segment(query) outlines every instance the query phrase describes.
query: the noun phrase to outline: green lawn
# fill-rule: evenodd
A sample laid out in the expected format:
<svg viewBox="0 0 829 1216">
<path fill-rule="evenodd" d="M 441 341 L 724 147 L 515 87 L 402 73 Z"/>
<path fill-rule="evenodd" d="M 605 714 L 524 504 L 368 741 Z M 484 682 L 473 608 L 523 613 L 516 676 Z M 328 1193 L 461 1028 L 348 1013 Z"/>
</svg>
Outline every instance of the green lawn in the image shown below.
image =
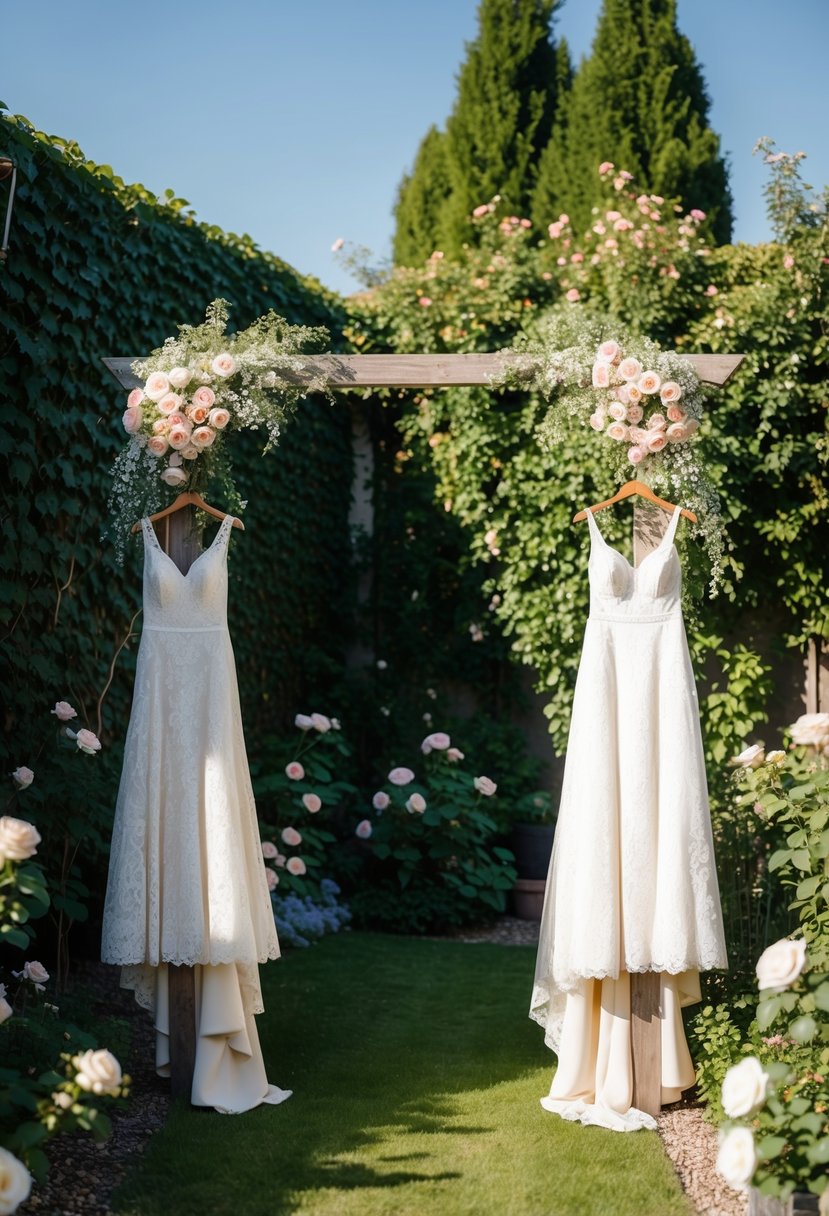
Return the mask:
<svg viewBox="0 0 829 1216">
<path fill-rule="evenodd" d="M 691 1212 L 655 1133 L 622 1134 L 566 1123 L 543 1111 L 538 1099 L 548 1091 L 553 1059 L 526 1013 L 534 958 L 533 950 L 352 933 L 331 938 L 263 969 L 266 1010 L 257 1021 L 271 1080 L 295 1093 L 285 1104 L 234 1117 L 177 1108 L 116 1195 L 113 1210 L 123 1216 L 277 1216 L 294 1212 L 324 1216 L 690 1216 Z"/>
</svg>

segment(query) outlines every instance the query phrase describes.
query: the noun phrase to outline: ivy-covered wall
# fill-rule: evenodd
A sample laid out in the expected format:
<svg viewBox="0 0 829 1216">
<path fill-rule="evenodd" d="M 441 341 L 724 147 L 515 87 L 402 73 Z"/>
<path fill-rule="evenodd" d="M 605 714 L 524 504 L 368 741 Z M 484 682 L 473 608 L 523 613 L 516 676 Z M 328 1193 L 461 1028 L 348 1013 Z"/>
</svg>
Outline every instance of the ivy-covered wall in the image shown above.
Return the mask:
<svg viewBox="0 0 829 1216">
<path fill-rule="evenodd" d="M 124 568 L 115 564 L 110 543 L 102 540 L 112 459 L 125 441 L 121 420 L 125 395 L 102 365 L 102 356 L 145 354 L 184 321 L 199 322 L 210 299 L 220 296 L 232 303 L 231 327 L 243 327 L 271 307 L 292 322 L 329 326 L 336 350 L 341 322 L 338 300 L 250 241 L 198 222 L 172 194 L 160 201 L 142 187 L 126 185 L 109 169 L 86 161 L 77 145 L 33 131 L 27 121 L 0 113 L 0 151 L 17 162 L 18 178 L 8 259 L 0 268 L 0 378 L 4 406 L 0 442 L 4 471 L 0 484 L 3 540 L 0 562 L 0 629 L 5 703 L 1 744 L 3 773 L 25 764 L 36 770 L 34 791 L 41 789 L 38 825 L 44 835 L 66 810 L 45 794 L 49 749 L 38 759 L 42 739 L 48 736 L 49 710 L 59 698 L 72 702 L 84 724 L 101 733 L 105 748 L 94 763 L 110 774 L 99 795 L 106 803 L 117 781 L 119 744 L 128 719 L 136 638 L 120 653 L 99 719 L 99 702 L 112 662 L 141 601 L 141 547 L 131 546 Z M 344 646 L 343 607 L 349 596 L 347 520 L 351 472 L 348 411 L 312 399 L 302 403 L 278 450 L 261 459 L 256 434 L 241 434 L 235 446 L 238 485 L 247 502 L 245 534 L 234 534 L 231 562 L 231 623 L 249 745 L 299 706 L 309 688 L 324 688 Z M 99 808 L 105 838 L 108 806 Z M 0 193 L 0 215 L 8 192 Z"/>
</svg>

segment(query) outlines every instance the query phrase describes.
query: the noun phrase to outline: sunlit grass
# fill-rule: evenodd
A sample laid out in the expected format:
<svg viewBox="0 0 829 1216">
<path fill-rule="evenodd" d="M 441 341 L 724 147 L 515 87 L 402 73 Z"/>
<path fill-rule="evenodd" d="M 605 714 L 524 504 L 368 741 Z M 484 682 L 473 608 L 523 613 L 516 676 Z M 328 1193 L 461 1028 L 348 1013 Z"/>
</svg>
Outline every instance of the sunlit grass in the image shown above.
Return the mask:
<svg viewBox="0 0 829 1216">
<path fill-rule="evenodd" d="M 271 1081 L 295 1091 L 288 1103 L 233 1117 L 178 1108 L 117 1194 L 113 1210 L 123 1216 L 188 1216 L 192 1214 L 358 1216 L 689 1216 L 690 1210 L 654 1133 L 621 1134 L 566 1123 L 543 1111 L 538 1100 L 548 1090 L 553 1059 L 526 1014 L 533 963 L 533 950 L 348 933 L 263 969 L 267 1014 L 257 1019 Z"/>
</svg>

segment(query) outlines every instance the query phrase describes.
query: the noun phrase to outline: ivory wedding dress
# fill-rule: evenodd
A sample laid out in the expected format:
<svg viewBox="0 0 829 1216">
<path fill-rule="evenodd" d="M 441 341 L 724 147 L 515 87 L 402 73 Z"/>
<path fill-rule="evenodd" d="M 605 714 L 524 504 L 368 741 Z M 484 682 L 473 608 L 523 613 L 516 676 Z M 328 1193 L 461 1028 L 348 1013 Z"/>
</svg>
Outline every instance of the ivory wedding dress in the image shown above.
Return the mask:
<svg viewBox="0 0 829 1216">
<path fill-rule="evenodd" d="M 198 555 L 185 576 L 160 546 L 149 519 L 142 520 L 144 543 L 143 628 L 113 832 L 103 925 L 102 960 L 123 966 L 122 985 L 134 989 L 137 1000 L 155 1014 L 158 1071 L 169 1070 L 167 964 L 195 965 L 198 1031 L 192 1102 L 230 1112 L 284 1100 L 290 1093 L 268 1085 L 253 1015 L 263 1011 L 257 964 L 280 957 L 244 743 L 234 658 L 227 625 L 227 544 L 233 517 L 226 516 L 209 548 Z"/>
<path fill-rule="evenodd" d="M 680 606 L 681 566 L 673 541 L 679 516 L 677 507 L 660 544 L 635 568 L 602 538 L 592 511 L 587 511 L 591 540 L 589 563 L 590 607 L 575 694 L 555 842 L 547 882 L 530 1015 L 545 1028 L 545 1040 L 560 1058 L 549 1096 L 541 1104 L 564 1117 L 624 1130 L 656 1125 L 650 1116 L 632 1108 L 629 973 L 649 971 L 661 972 L 663 1102 L 675 1101 L 695 1079 L 680 1017 L 680 1006 L 700 1000 L 698 970 L 727 966 L 711 828 L 697 696 Z"/>
</svg>

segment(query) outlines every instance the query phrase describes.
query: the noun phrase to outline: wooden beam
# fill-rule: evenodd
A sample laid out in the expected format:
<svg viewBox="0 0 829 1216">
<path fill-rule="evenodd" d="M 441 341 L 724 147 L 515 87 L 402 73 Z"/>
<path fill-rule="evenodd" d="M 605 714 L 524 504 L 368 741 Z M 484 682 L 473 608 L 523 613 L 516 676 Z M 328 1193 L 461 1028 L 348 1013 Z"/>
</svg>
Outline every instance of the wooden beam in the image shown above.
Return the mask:
<svg viewBox="0 0 829 1216">
<path fill-rule="evenodd" d="M 506 367 L 527 357 L 519 354 L 473 353 L 469 354 L 414 354 L 318 355 L 304 358 L 304 371 L 295 373 L 279 371 L 289 383 L 300 384 L 320 375 L 324 376 L 331 388 L 339 390 L 388 387 L 413 388 L 435 388 L 453 386 L 486 386 L 501 378 Z M 698 354 L 681 356 L 690 362 L 703 382 L 720 387 L 728 381 L 745 357 L 738 354 Z M 124 388 L 132 389 L 140 383 L 130 370 L 137 357 L 104 357 L 103 363 Z"/>
</svg>

